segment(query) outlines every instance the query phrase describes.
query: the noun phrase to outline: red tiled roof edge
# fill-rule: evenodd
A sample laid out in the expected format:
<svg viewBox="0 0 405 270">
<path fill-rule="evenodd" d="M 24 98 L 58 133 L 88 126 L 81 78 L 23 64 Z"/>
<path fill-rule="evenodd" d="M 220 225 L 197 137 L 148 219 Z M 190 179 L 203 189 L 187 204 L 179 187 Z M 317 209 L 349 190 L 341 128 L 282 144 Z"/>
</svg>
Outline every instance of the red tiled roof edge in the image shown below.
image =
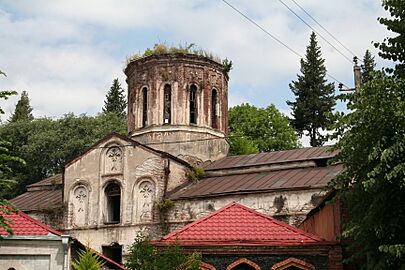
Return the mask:
<svg viewBox="0 0 405 270">
<path fill-rule="evenodd" d="M 87 246 L 82 243 L 77 239 L 72 237 L 73 241 L 75 241 L 81 246 L 84 248 L 88 248 L 94 253 L 101 258 L 102 258 L 110 263 L 111 263 L 120 268 L 121 269 L 126 270 L 125 266 L 119 264 L 111 259 L 107 257 L 101 253 Z"/>
<path fill-rule="evenodd" d="M 41 222 L 33 218 L 21 211 L 20 210 L 17 214 L 32 222 L 46 230 L 50 232 L 59 236 L 63 235 L 63 233 L 56 230 Z"/>
<path fill-rule="evenodd" d="M 283 222 L 279 221 L 272 217 L 258 212 L 254 210 L 235 202 L 233 202 L 216 211 L 212 213 L 207 216 L 193 222 L 185 226 L 170 233 L 162 238 L 162 242 L 166 241 L 170 241 L 169 239 L 182 232 L 187 230 L 192 227 L 193 227 L 214 216 L 224 211 L 233 206 L 237 206 L 258 216 L 260 216 L 269 220 L 275 223 L 280 226 L 284 227 L 294 232 L 305 236 L 317 242 L 324 242 L 325 240 L 320 237 L 306 232 Z"/>
<path fill-rule="evenodd" d="M 206 220 L 220 213 L 229 208 L 233 205 L 237 203 L 233 202 L 219 209 L 208 215 L 189 224 L 170 233 L 166 235 L 162 238 L 162 240 L 166 240 L 192 227 L 197 225 Z"/>
</svg>

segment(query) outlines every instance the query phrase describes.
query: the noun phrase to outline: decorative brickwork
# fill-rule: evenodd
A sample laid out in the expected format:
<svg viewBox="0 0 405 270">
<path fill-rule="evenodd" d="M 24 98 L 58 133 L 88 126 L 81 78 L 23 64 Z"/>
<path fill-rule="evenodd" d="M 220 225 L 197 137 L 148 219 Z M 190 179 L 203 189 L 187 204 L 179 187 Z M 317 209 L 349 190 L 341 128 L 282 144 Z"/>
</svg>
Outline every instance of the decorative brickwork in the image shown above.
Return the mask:
<svg viewBox="0 0 405 270">
<path fill-rule="evenodd" d="M 226 269 L 227 270 L 231 270 L 235 267 L 241 264 L 246 264 L 252 267 L 256 270 L 261 270 L 261 268 L 255 263 L 245 258 L 242 258 L 238 260 L 229 265 Z"/>
<path fill-rule="evenodd" d="M 200 269 L 203 270 L 216 270 L 216 269 L 213 265 L 206 263 L 202 262 L 200 265 Z"/>
<path fill-rule="evenodd" d="M 227 132 L 228 92 L 228 75 L 224 72 L 222 64 L 201 56 L 185 54 L 161 54 L 147 57 L 131 62 L 125 70 L 128 86 L 128 131 L 135 140 L 145 144 L 150 144 L 154 148 L 179 156 L 193 157 L 197 163 L 209 160 L 214 161 L 227 155 L 229 146 L 225 139 Z M 147 95 L 143 93 L 147 90 Z"/>
<path fill-rule="evenodd" d="M 287 269 L 290 267 L 295 267 L 304 270 L 315 270 L 316 268 L 311 264 L 301 260 L 294 258 L 290 258 L 288 259 L 283 261 L 276 264 L 272 266 L 271 270 L 282 270 Z"/>
</svg>

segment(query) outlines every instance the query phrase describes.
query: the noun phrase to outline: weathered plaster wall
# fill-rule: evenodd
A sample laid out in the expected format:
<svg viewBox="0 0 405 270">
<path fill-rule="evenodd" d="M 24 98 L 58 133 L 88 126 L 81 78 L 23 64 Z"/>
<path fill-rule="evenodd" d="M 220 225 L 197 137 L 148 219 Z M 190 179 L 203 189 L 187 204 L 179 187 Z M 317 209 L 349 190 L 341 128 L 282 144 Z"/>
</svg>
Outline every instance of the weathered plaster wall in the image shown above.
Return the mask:
<svg viewBox="0 0 405 270">
<path fill-rule="evenodd" d="M 233 202 L 237 202 L 257 211 L 277 218 L 292 225 L 298 225 L 305 217 L 307 213 L 317 205 L 319 196 L 326 194 L 323 189 L 309 189 L 305 190 L 275 191 L 274 192 L 238 195 L 234 195 L 211 197 L 176 201 L 175 207 L 169 212 L 169 220 L 172 230 L 189 222 L 200 218 Z"/>
<path fill-rule="evenodd" d="M 63 270 L 64 254 L 61 240 L 56 241 L 54 240 L 27 240 L 15 239 L 17 240 L 9 239 L 1 240 L 0 255 L 0 269 L 8 269 L 12 267 L 19 270 Z"/>
<path fill-rule="evenodd" d="M 84 243 L 91 243 L 91 246 L 100 251 L 103 245 L 107 246 L 113 243 L 117 243 L 127 248 L 133 241 L 138 231 L 146 230 L 153 235 L 160 235 L 159 214 L 156 205 L 163 197 L 165 192 L 174 188 L 188 181 L 186 175 L 187 167 L 174 160 L 161 156 L 152 150 L 139 146 L 131 144 L 126 140 L 113 137 L 97 146 L 72 162 L 65 169 L 65 178 L 64 199 L 68 209 L 67 221 L 64 230 Z M 104 189 L 112 182 L 118 184 L 121 189 L 121 201 L 120 222 L 112 225 L 107 218 L 107 201 Z"/>
</svg>

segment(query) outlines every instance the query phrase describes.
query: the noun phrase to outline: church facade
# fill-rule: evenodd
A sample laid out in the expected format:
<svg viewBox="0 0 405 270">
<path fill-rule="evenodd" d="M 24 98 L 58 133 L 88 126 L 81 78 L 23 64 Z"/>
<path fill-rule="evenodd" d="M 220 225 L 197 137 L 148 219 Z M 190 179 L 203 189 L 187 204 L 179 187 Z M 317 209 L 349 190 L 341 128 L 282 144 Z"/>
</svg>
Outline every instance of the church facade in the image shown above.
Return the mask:
<svg viewBox="0 0 405 270">
<path fill-rule="evenodd" d="M 61 230 L 119 262 L 123 260 L 138 233 L 148 233 L 152 239 L 159 239 L 164 235 L 223 207 L 233 202 L 237 202 L 261 213 L 269 215 L 295 226 L 305 218 L 306 214 L 315 207 L 326 192 L 326 186 L 343 168 L 339 165 L 329 165 L 328 160 L 335 156 L 326 147 L 308 148 L 238 156 L 228 156 L 227 129 L 228 95 L 228 75 L 221 64 L 202 56 L 187 54 L 164 54 L 145 57 L 129 63 L 125 70 L 128 86 L 128 137 L 112 134 L 102 139 L 81 155 L 66 164 L 62 177 L 62 199 L 66 214 Z"/>
</svg>

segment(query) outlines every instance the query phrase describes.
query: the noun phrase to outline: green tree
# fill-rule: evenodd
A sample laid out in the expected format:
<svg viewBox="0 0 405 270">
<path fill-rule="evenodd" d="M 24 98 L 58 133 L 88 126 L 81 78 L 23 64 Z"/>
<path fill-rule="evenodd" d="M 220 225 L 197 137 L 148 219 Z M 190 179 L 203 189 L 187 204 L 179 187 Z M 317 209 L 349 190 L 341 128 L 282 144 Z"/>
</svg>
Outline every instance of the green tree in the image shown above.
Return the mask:
<svg viewBox="0 0 405 270">
<path fill-rule="evenodd" d="M 11 143 L 7 141 L 0 135 L 0 227 L 7 231 L 9 233 L 13 232 L 11 225 L 11 222 L 4 216 L 16 211 L 16 209 L 4 199 L 5 193 L 11 189 L 15 185 L 15 181 L 12 177 L 13 175 L 12 166 L 16 164 L 24 164 L 23 160 L 17 157 L 10 151 Z M 8 99 L 9 96 L 16 94 L 16 91 L 0 91 L 0 99 Z M 6 76 L 6 74 L 0 70 L 0 75 Z M 0 107 L 0 114 L 4 114 L 4 111 Z"/>
<path fill-rule="evenodd" d="M 72 114 L 68 114 L 59 119 L 55 120 L 48 118 L 35 119 L 31 121 L 20 121 L 7 123 L 0 126 L 0 137 L 12 143 L 11 151 L 16 155 L 22 158 L 27 162 L 27 166 L 23 166 L 19 164 L 13 164 L 12 169 L 18 182 L 16 187 L 8 195 L 12 197 L 26 191 L 26 185 L 31 184 L 51 175 L 62 172 L 63 166 L 66 162 L 80 154 L 100 139 L 112 132 L 116 132 L 125 135 L 126 133 L 126 122 L 125 118 L 114 113 L 104 113 L 94 117 L 85 115 L 76 116 Z"/>
<path fill-rule="evenodd" d="M 242 104 L 229 109 L 228 118 L 229 116 L 229 127 L 230 135 L 229 140 L 231 148 L 230 151 L 233 154 L 245 154 L 259 152 L 275 151 L 295 148 L 299 146 L 297 136 L 294 129 L 290 126 L 288 117 L 284 115 L 272 104 L 265 108 L 257 108 L 254 106 L 247 104 Z"/>
<path fill-rule="evenodd" d="M 361 67 L 361 71 L 362 83 L 365 83 L 371 80 L 372 80 L 373 76 L 374 71 L 375 73 L 375 68 L 376 64 L 374 58 L 370 52 L 368 51 L 370 50 L 366 50 L 365 54 L 363 58 L 363 63 Z"/>
<path fill-rule="evenodd" d="M 244 136 L 242 132 L 238 130 L 230 133 L 228 141 L 230 146 L 230 150 L 229 153 L 231 155 L 237 155 L 250 154 L 259 153 L 259 150 L 255 142 L 248 137 Z"/>
<path fill-rule="evenodd" d="M 91 250 L 91 249 L 87 248 L 84 250 L 80 250 L 78 259 L 72 262 L 72 266 L 74 270 L 98 270 L 102 268 L 105 263 L 101 261 L 100 257 L 96 254 Z"/>
<path fill-rule="evenodd" d="M 328 83 L 325 78 L 326 72 L 325 61 L 322 57 L 320 48 L 317 44 L 316 35 L 312 32 L 309 45 L 306 50 L 305 59 L 301 59 L 301 75 L 297 75 L 298 77 L 297 81 L 293 81 L 289 86 L 296 97 L 295 101 L 286 101 L 291 108 L 293 117 L 292 124 L 298 132 L 301 137 L 305 130 L 310 138 L 310 146 L 322 146 L 327 137 L 321 134 L 321 130 L 325 130 L 332 123 L 332 112 L 335 105 L 334 92 L 334 83 Z"/>
<path fill-rule="evenodd" d="M 21 99 L 17 102 L 14 113 L 11 116 L 9 121 L 11 122 L 22 121 L 29 121 L 33 119 L 32 110 L 33 110 L 31 106 L 30 107 L 30 102 L 27 91 L 23 91 L 21 94 Z"/>
<path fill-rule="evenodd" d="M 380 23 L 387 27 L 388 31 L 389 30 L 395 33 L 390 37 L 385 38 L 383 42 L 374 43 L 374 47 L 379 48 L 379 56 L 385 59 L 392 60 L 395 65 L 395 69 L 389 68 L 386 69 L 388 72 L 400 77 L 405 78 L 405 29 L 404 25 L 405 21 L 405 5 L 404 1 L 400 0 L 383 0 L 382 3 L 383 8 L 389 12 L 392 18 L 380 18 L 378 19 Z"/>
<path fill-rule="evenodd" d="M 106 113 L 111 113 L 113 112 L 123 116 L 126 115 L 126 111 L 125 113 L 127 107 L 126 100 L 124 95 L 124 91 L 121 87 L 120 82 L 119 84 L 118 78 L 114 79 L 114 80 L 112 85 L 106 96 L 106 100 L 104 102 L 103 112 Z"/>
<path fill-rule="evenodd" d="M 341 189 L 341 195 L 349 211 L 349 217 L 345 225 L 344 236 L 351 238 L 356 242 L 354 250 L 360 251 L 358 255 L 367 257 L 368 269 L 405 269 L 405 232 L 403 227 L 405 220 L 405 80 L 392 77 L 388 77 L 381 72 L 376 72 L 372 80 L 362 85 L 359 91 L 344 96 L 347 101 L 350 113 L 341 115 L 338 119 L 337 125 L 338 131 L 337 135 L 340 139 L 336 146 L 340 151 L 336 159 L 344 164 L 345 170 L 334 182 L 335 188 Z"/>
<path fill-rule="evenodd" d="M 135 239 L 134 243 L 131 245 L 125 266 L 131 270 L 196 270 L 200 269 L 201 257 L 197 254 L 186 254 L 179 245 L 176 245 L 159 248 L 154 247 L 145 235 L 138 235 Z"/>
</svg>

